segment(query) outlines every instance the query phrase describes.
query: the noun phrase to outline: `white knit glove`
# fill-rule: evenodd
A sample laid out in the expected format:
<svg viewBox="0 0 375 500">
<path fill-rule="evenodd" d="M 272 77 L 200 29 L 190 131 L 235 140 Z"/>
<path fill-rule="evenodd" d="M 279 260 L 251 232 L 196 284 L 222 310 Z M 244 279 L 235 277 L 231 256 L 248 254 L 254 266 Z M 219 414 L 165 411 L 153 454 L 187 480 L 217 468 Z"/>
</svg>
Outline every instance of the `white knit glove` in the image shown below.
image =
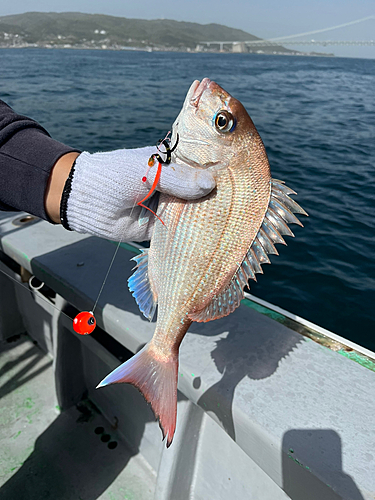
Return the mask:
<svg viewBox="0 0 375 500">
<path fill-rule="evenodd" d="M 142 183 L 142 178 L 146 176 L 148 160 L 152 154 L 158 152 L 154 146 L 136 149 L 128 149 L 92 154 L 84 152 L 76 159 L 75 168 L 72 174 L 71 189 L 66 204 L 66 220 L 71 229 L 81 233 L 87 233 L 117 241 L 143 241 L 151 238 L 155 217 L 150 211 L 149 221 L 141 226 L 138 221 L 142 209 L 137 205 L 148 193 L 153 183 L 157 170 L 157 160 L 147 175 L 147 181 Z M 207 195 L 215 186 L 215 181 L 210 171 L 192 168 L 186 165 L 169 164 L 163 166 L 157 190 L 184 199 L 196 199 Z"/>
</svg>

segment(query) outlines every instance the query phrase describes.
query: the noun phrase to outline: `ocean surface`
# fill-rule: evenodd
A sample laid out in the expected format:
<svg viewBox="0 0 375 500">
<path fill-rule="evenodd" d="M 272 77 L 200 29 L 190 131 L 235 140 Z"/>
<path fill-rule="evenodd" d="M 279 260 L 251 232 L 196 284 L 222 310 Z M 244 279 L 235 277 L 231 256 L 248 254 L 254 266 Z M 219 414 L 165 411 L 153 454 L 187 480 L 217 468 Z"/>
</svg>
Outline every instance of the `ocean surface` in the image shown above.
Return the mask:
<svg viewBox="0 0 375 500">
<path fill-rule="evenodd" d="M 288 247 L 279 246 L 280 256 L 272 256 L 272 266 L 264 266 L 265 273 L 251 287 L 251 293 L 375 351 L 375 60 L 235 54 L 201 54 L 29 49 L 1 49 L 0 54 L 0 97 L 18 111 L 39 121 L 55 139 L 80 149 L 92 152 L 154 144 L 168 131 L 179 111 L 186 93 L 193 80 L 207 77 L 216 81 L 244 104 L 262 137 L 269 157 L 273 177 L 283 180 L 298 193 L 296 200 L 310 214 L 309 218 L 301 217 L 305 227 L 292 226 L 295 238 L 287 238 Z"/>
</svg>

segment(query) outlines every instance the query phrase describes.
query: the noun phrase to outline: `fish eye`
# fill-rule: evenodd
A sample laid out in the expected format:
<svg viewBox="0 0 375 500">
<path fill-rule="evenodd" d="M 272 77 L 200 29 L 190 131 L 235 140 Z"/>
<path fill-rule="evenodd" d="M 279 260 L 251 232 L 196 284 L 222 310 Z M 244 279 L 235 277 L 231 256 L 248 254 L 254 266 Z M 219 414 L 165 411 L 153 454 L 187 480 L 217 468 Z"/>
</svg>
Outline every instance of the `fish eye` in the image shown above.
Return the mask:
<svg viewBox="0 0 375 500">
<path fill-rule="evenodd" d="M 224 132 L 224 133 L 233 131 L 235 126 L 235 120 L 232 114 L 225 110 L 223 110 L 218 113 L 217 114 L 215 118 L 215 125 L 216 129 L 220 132 Z"/>
</svg>

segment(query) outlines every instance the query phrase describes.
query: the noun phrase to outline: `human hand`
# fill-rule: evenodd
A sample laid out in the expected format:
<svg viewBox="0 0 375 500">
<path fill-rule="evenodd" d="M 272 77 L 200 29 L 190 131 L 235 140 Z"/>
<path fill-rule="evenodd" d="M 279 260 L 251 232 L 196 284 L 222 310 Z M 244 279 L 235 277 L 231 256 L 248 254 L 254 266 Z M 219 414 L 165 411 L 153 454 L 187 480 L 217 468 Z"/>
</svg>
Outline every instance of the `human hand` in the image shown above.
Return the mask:
<svg viewBox="0 0 375 500">
<path fill-rule="evenodd" d="M 87 233 L 117 241 L 143 241 L 151 238 L 155 217 L 150 212 L 149 223 L 140 226 L 138 222 L 141 209 L 137 204 L 149 193 L 157 171 L 157 164 L 147 173 L 147 182 L 141 182 L 147 171 L 148 160 L 152 154 L 158 152 L 154 146 L 136 149 L 126 149 L 94 154 L 84 152 L 76 158 L 70 192 L 66 202 L 66 220 L 70 229 L 83 233 Z M 192 168 L 186 165 L 170 164 L 163 167 L 156 190 L 184 199 L 196 199 L 207 195 L 215 186 L 215 179 L 209 171 Z"/>
</svg>

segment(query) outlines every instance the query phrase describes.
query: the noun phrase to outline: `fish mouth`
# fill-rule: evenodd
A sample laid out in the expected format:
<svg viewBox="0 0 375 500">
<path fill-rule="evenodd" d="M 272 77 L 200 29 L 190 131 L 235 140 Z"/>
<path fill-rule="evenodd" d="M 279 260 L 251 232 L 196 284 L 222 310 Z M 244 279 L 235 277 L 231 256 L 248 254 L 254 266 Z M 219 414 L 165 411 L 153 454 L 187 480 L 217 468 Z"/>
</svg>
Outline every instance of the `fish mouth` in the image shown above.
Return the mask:
<svg viewBox="0 0 375 500">
<path fill-rule="evenodd" d="M 197 81 L 194 82 L 192 86 L 191 90 L 193 94 L 190 99 L 190 104 L 195 107 L 198 107 L 200 99 L 204 91 L 207 90 L 212 82 L 209 78 L 204 78 L 201 82 Z"/>
</svg>

